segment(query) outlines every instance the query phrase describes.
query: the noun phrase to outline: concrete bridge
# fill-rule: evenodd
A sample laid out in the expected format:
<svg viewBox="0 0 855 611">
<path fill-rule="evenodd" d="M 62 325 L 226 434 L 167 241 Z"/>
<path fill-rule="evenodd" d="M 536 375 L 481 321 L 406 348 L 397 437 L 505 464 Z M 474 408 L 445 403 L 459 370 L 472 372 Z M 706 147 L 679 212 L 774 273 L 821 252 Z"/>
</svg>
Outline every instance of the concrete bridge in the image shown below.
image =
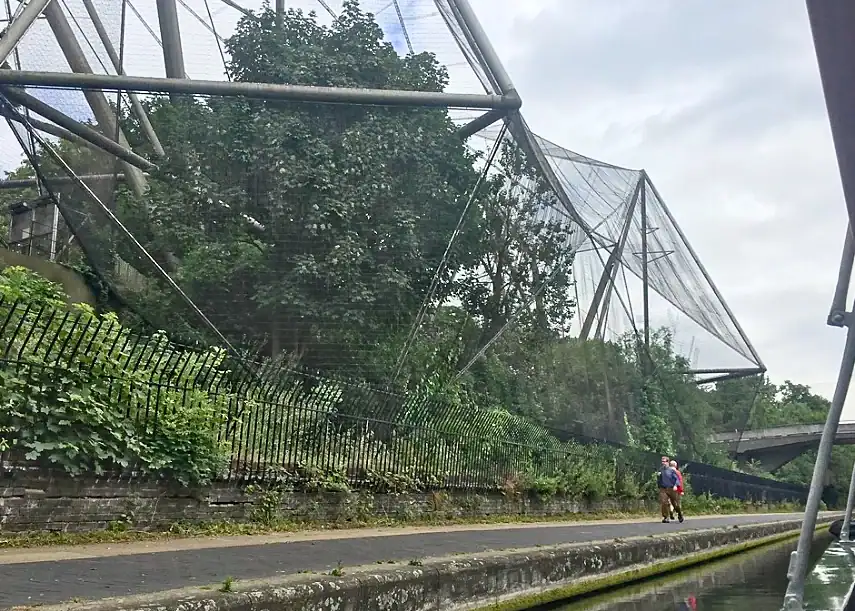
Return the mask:
<svg viewBox="0 0 855 611">
<path fill-rule="evenodd" d="M 794 459 L 807 450 L 818 447 L 823 427 L 822 423 L 813 425 L 799 425 L 776 427 L 738 432 L 716 434 L 711 437 L 712 443 L 729 444 L 731 452 L 735 452 L 737 459 L 743 463 L 753 459 L 757 461 L 769 472 L 773 472 Z M 839 425 L 834 444 L 844 445 L 855 444 L 855 422 L 846 422 Z"/>
</svg>

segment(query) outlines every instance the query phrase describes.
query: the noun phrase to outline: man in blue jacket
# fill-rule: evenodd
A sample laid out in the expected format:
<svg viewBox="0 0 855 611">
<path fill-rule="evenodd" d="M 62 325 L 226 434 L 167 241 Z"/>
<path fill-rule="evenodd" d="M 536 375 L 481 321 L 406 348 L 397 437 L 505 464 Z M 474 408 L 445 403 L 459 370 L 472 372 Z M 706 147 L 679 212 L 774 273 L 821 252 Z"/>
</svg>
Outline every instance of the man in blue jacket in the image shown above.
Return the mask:
<svg viewBox="0 0 855 611">
<path fill-rule="evenodd" d="M 661 465 L 658 474 L 659 499 L 661 512 L 663 518 L 662 523 L 670 523 L 669 517 L 672 505 L 677 513 L 679 522 L 682 523 L 684 519 L 681 508 L 679 495 L 677 493 L 679 482 L 679 477 L 675 469 L 670 466 L 670 462 L 668 456 L 663 456 L 661 460 Z"/>
</svg>

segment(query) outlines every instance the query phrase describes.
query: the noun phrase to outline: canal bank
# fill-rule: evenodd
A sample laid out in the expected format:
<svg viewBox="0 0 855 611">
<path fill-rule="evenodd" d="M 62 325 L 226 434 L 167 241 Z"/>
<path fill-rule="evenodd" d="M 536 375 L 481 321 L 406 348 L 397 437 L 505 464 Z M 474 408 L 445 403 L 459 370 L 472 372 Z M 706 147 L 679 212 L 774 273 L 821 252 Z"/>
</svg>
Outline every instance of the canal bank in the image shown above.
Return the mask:
<svg viewBox="0 0 855 611">
<path fill-rule="evenodd" d="M 588 596 L 554 609 L 554 611 L 659 611 L 694 608 L 705 611 L 780 611 L 787 585 L 787 571 L 791 552 L 797 548 L 797 536 L 674 573 L 641 581 L 603 594 Z M 812 546 L 809 566 L 813 567 L 824 554 L 834 538 L 822 527 L 817 533 Z M 834 609 L 833 604 L 818 608 Z"/>
<path fill-rule="evenodd" d="M 170 609 L 218 611 L 246 611 L 258 609 L 309 610 L 358 609 L 367 611 L 446 609 L 523 609 L 683 568 L 791 537 L 797 532 L 801 520 L 789 518 L 721 527 L 671 532 L 664 525 L 639 523 L 635 530 L 648 536 L 581 541 L 577 543 L 442 557 L 388 565 L 380 561 L 370 566 L 353 567 L 343 564 L 322 575 L 292 575 L 249 581 L 225 580 L 218 584 L 87 603 L 63 604 L 59 608 L 110 611 L 137 609 Z M 826 527 L 832 516 L 824 515 L 821 520 Z M 532 529 L 530 534 L 542 534 L 544 529 Z M 225 559 L 235 551 L 223 551 Z"/>
</svg>

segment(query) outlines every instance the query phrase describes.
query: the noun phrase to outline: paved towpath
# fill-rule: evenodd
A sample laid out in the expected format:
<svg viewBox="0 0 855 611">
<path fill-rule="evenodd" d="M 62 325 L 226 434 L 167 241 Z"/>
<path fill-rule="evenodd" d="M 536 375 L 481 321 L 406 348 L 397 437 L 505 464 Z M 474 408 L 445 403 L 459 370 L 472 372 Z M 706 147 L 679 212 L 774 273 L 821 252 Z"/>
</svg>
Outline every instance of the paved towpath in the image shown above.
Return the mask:
<svg viewBox="0 0 855 611">
<path fill-rule="evenodd" d="M 142 594 L 175 588 L 222 583 L 228 576 L 238 580 L 270 577 L 307 571 L 328 572 L 340 563 L 344 567 L 391 561 L 401 562 L 438 556 L 611 539 L 717 527 L 799 519 L 803 514 L 753 514 L 746 515 L 689 518 L 682 524 L 662 524 L 654 519 L 563 523 L 357 530 L 298 533 L 265 536 L 205 538 L 129 544 L 109 544 L 55 548 L 0 550 L 0 609 L 23 605 L 53 604 L 79 599 L 88 600 L 132 594 Z"/>
</svg>

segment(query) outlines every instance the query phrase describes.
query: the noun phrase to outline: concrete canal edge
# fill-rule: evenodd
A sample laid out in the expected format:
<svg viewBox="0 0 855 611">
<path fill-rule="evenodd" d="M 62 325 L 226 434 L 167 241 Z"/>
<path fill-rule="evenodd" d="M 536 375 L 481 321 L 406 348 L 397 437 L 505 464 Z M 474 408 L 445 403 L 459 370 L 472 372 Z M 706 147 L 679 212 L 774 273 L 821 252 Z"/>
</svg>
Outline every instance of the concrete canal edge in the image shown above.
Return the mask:
<svg viewBox="0 0 855 611">
<path fill-rule="evenodd" d="M 668 573 L 745 551 L 796 537 L 801 525 L 800 519 L 640 537 L 447 557 L 411 562 L 405 566 L 375 565 L 352 568 L 344 565 L 332 575 L 302 574 L 184 589 L 84 603 L 73 603 L 39 607 L 40 611 L 58 610 L 93 611 L 334 611 L 345 609 L 364 611 L 518 611 L 628 584 L 638 580 Z M 833 517 L 820 517 L 817 529 L 825 529 Z"/>
</svg>

